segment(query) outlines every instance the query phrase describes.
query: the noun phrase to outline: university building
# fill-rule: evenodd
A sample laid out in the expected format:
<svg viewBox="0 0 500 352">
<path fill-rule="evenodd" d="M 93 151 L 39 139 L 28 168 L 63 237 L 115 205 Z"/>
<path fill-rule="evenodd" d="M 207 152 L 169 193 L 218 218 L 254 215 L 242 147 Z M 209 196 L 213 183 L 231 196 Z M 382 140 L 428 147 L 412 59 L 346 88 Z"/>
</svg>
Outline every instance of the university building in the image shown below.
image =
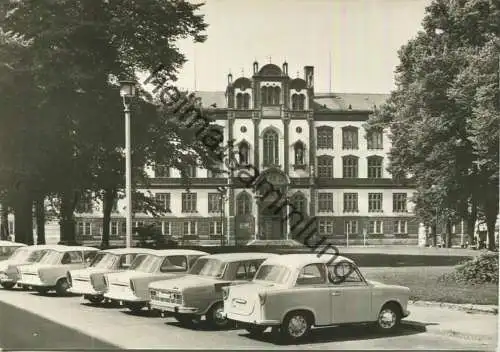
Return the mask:
<svg viewBox="0 0 500 352">
<path fill-rule="evenodd" d="M 373 109 L 384 102 L 388 95 L 380 94 L 328 94 L 314 92 L 314 66 L 304 66 L 303 77 L 290 78 L 286 61 L 281 67 L 271 63 L 261 67 L 254 61 L 252 77 L 234 77 L 229 73 L 225 92 L 197 92 L 205 107 L 212 106 L 209 112 L 224 129 L 224 141 L 234 140 L 234 150 L 239 153 L 239 164 L 250 165 L 260 174 L 260 182 L 247 182 L 237 170 L 231 175 L 219 175 L 200 168 L 189 169 L 191 183 L 188 191 L 182 183 L 178 170 L 157 165 L 147 171 L 152 179 L 150 188 L 143 191 L 152 193 L 170 212 L 155 218 L 140 211 L 134 214 L 134 227 L 153 224 L 165 235 L 184 242 L 215 245 L 221 243 L 245 243 L 254 239 L 288 239 L 308 227 L 307 234 L 317 228 L 317 236 L 327 236 L 336 244 L 362 244 L 365 237 L 368 244 L 417 244 L 422 231 L 414 216 L 411 201 L 414 190 L 410 184 L 395 184 L 387 170 L 390 139 L 386 130 L 365 131 L 364 125 Z M 99 204 L 80 204 L 77 216 L 77 232 L 82 239 L 100 239 L 102 231 L 102 210 Z M 125 228 L 124 200 L 120 200 L 114 208 L 111 224 L 111 237 L 117 239 L 124 238 Z M 290 207 L 276 207 L 276 196 L 269 194 L 271 188 L 279 191 L 300 215 L 287 216 Z M 457 227 L 457 233 L 466 231 Z M 264 179 L 267 187 L 261 187 Z"/>
</svg>

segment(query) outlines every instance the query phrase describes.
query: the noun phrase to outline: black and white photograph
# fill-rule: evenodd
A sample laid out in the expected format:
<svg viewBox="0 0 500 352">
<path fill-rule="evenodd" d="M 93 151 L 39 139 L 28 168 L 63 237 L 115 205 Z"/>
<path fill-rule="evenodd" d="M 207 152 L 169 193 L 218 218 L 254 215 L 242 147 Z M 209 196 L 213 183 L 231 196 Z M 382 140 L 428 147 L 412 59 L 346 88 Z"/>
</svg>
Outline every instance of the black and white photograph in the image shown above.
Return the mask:
<svg viewBox="0 0 500 352">
<path fill-rule="evenodd" d="M 237 350 L 436 350 L 498 351 L 500 184 L 500 0 L 0 0 L 0 351 Z"/>
</svg>

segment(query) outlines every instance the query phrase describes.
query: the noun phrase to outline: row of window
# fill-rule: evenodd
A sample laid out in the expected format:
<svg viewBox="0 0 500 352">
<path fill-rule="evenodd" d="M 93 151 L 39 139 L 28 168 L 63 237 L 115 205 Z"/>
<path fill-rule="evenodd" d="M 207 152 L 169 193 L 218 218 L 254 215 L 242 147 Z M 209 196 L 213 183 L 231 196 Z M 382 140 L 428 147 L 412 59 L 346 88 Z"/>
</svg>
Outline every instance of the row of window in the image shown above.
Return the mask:
<svg viewBox="0 0 500 352">
<path fill-rule="evenodd" d="M 380 235 L 384 233 L 383 224 L 383 220 L 368 220 L 367 233 L 369 235 Z M 324 235 L 330 235 L 334 233 L 334 220 L 322 220 L 324 219 L 318 221 L 318 230 L 319 234 Z M 392 234 L 408 234 L 408 224 L 406 220 L 392 220 Z M 361 230 L 359 226 L 358 220 L 344 220 L 344 234 L 351 234 L 355 235 L 359 234 Z"/>
<path fill-rule="evenodd" d="M 91 222 L 81 221 L 77 223 L 77 234 L 85 236 L 102 235 L 102 230 L 100 226 Z M 123 221 L 110 221 L 110 236 L 118 236 L 126 234 L 126 223 Z M 198 235 L 198 221 L 184 221 L 182 224 L 182 235 Z M 208 226 L 210 235 L 221 235 L 223 232 L 223 222 L 218 220 L 209 222 Z M 168 221 L 161 221 L 161 231 L 163 235 L 171 235 L 172 227 L 172 223 Z M 144 226 L 144 222 L 140 221 L 135 221 L 133 224 L 133 228 L 139 228 Z"/>
<path fill-rule="evenodd" d="M 359 149 L 359 140 L 358 142 L 359 128 L 352 126 L 347 126 L 342 128 L 342 149 Z M 325 126 L 317 127 L 317 145 L 318 149 L 334 149 L 333 127 Z M 367 132 L 366 136 L 367 140 L 367 149 L 372 150 L 383 149 L 383 130 L 372 130 Z"/>
<path fill-rule="evenodd" d="M 318 193 L 318 212 L 333 212 L 334 210 L 333 193 L 329 192 Z M 358 193 L 343 193 L 343 212 L 350 213 L 355 212 L 359 212 L 358 201 Z M 368 212 L 383 212 L 383 193 L 368 193 Z M 407 212 L 407 193 L 393 193 L 393 213 L 400 213 Z"/>
</svg>

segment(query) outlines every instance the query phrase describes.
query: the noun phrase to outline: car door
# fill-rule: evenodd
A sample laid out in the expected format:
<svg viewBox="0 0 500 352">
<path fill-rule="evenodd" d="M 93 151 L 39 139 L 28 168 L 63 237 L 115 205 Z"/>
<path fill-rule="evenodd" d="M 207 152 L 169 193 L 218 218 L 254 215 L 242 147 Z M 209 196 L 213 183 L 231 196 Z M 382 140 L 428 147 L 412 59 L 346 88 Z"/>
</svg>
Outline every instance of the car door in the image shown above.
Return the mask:
<svg viewBox="0 0 500 352">
<path fill-rule="evenodd" d="M 315 263 L 304 266 L 299 273 L 294 286 L 287 299 L 289 303 L 293 305 L 294 309 L 312 309 L 315 314 L 316 325 L 327 325 L 331 324 L 331 301 L 330 296 L 331 286 L 327 280 L 326 269 L 324 263 Z"/>
<path fill-rule="evenodd" d="M 371 286 L 366 283 L 362 278 L 356 266 L 347 262 L 332 264 L 328 266 L 328 275 L 330 288 L 331 306 L 331 315 L 333 324 L 365 322 L 370 321 L 372 300 L 371 297 Z"/>
</svg>

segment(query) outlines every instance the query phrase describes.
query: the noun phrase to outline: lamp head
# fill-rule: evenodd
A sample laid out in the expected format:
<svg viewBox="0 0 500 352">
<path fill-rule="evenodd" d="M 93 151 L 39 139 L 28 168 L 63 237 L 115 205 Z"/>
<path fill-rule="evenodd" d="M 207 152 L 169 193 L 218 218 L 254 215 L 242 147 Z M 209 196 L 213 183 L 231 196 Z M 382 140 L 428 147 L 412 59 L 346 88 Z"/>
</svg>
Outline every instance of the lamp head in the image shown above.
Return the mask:
<svg viewBox="0 0 500 352">
<path fill-rule="evenodd" d="M 131 98 L 135 97 L 136 93 L 136 84 L 134 81 L 124 80 L 125 81 L 120 81 L 120 96 L 124 98 Z"/>
</svg>

